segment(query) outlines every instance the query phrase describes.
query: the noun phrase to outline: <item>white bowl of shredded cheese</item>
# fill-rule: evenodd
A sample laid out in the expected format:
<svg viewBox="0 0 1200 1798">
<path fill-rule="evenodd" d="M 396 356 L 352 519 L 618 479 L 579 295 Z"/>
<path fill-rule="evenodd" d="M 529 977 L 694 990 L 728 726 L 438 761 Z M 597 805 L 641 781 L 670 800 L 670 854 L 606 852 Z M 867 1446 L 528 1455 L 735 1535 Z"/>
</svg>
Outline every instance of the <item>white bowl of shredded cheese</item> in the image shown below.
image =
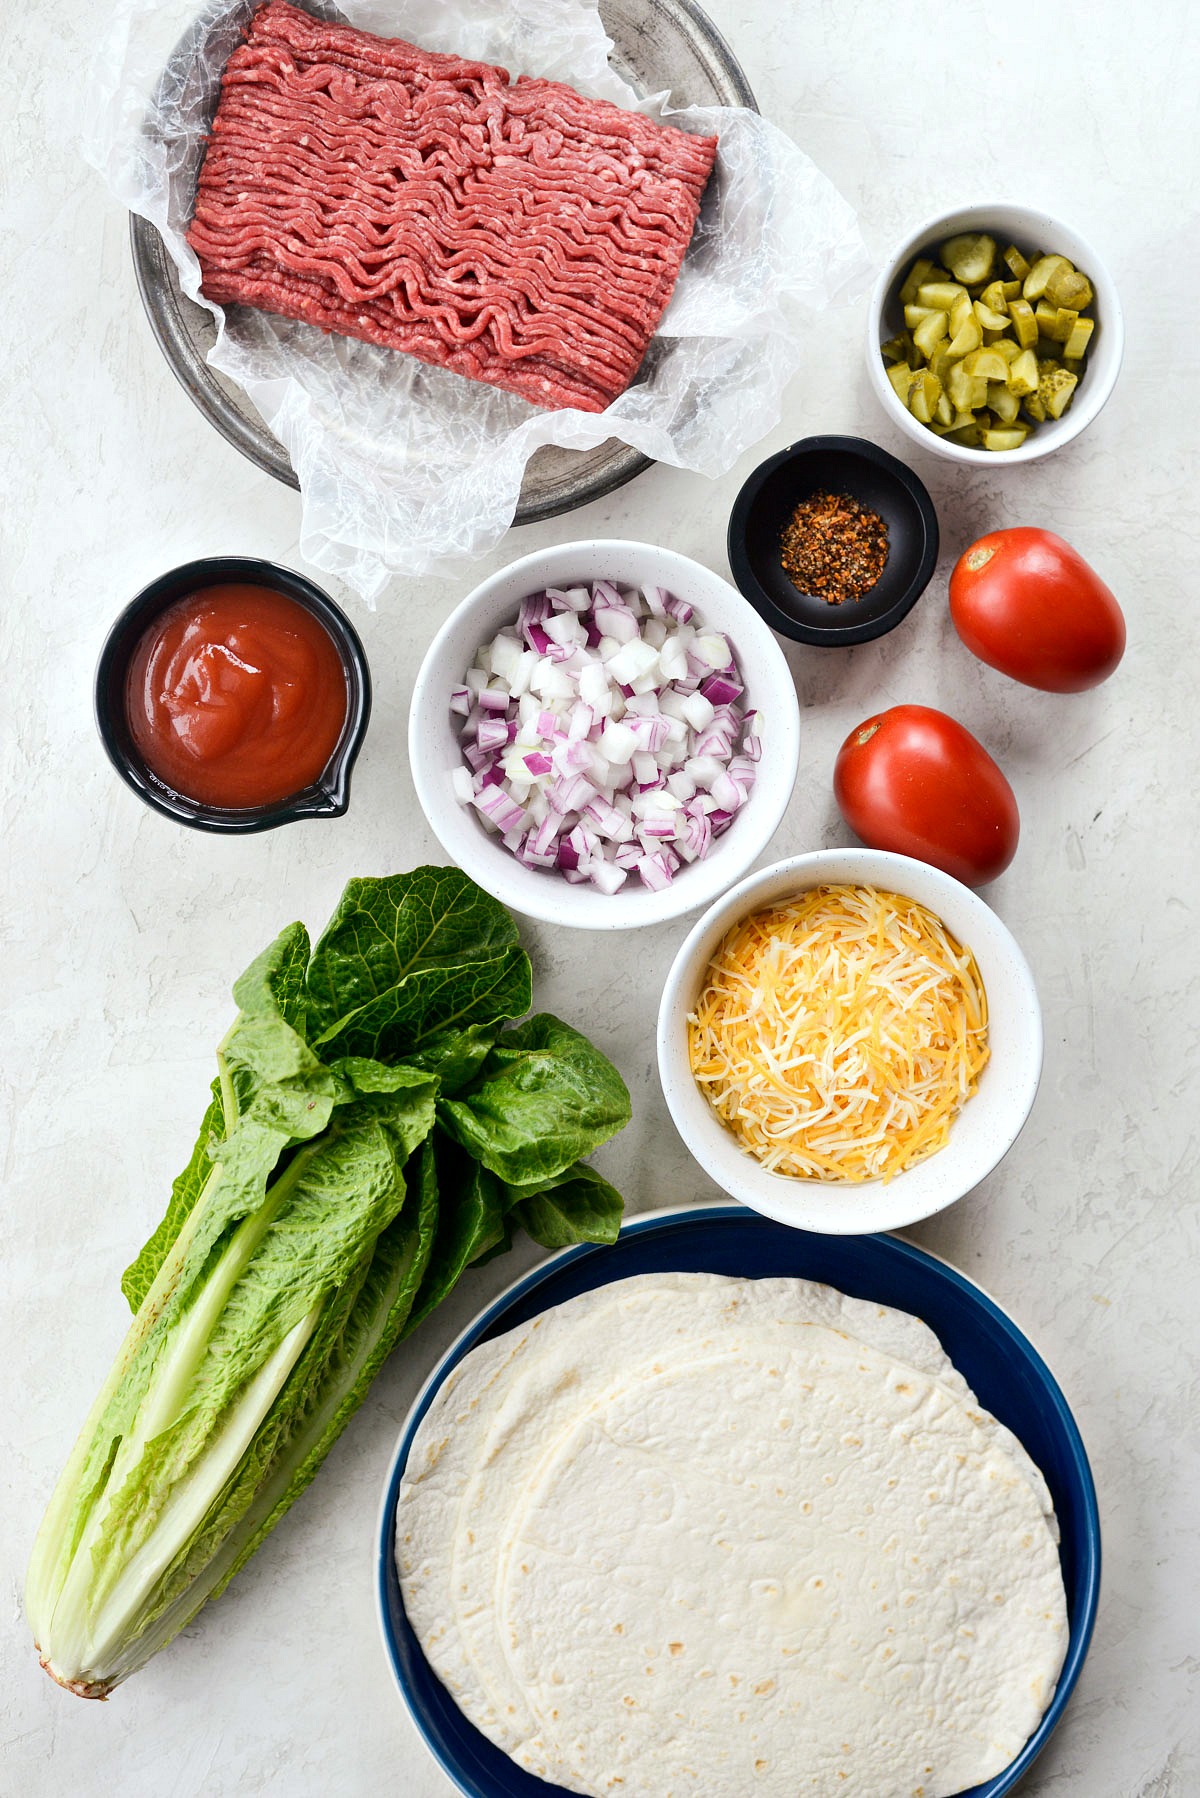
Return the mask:
<svg viewBox="0 0 1200 1798">
<path fill-rule="evenodd" d="M 658 1021 L 659 1074 L 671 1116 L 691 1153 L 725 1191 L 757 1211 L 784 1224 L 837 1235 L 894 1229 L 930 1216 L 965 1195 L 993 1170 L 1020 1134 L 1036 1096 L 1044 1050 L 1040 1009 L 1030 969 L 1010 932 L 982 898 L 956 880 L 920 861 L 882 851 L 848 847 L 792 857 L 746 878 L 710 907 L 685 939 L 667 976 Z"/>
</svg>

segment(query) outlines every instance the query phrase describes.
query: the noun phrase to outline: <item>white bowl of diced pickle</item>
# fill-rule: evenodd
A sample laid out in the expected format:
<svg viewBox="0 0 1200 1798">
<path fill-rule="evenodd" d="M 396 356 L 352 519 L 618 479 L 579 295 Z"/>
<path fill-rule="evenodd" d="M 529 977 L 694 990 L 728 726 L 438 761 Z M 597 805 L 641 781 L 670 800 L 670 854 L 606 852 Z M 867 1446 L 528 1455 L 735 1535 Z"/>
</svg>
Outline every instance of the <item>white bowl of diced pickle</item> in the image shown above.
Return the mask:
<svg viewBox="0 0 1200 1798">
<path fill-rule="evenodd" d="M 1079 233 L 1040 210 L 1002 202 L 961 208 L 928 220 L 910 232 L 884 264 L 871 296 L 867 332 L 869 380 L 887 413 L 912 441 L 943 458 L 961 463 L 986 463 L 1001 455 L 1013 462 L 1044 457 L 1078 436 L 1099 413 L 1115 386 L 1123 355 L 1124 325 L 1117 289 L 1095 250 Z"/>
</svg>

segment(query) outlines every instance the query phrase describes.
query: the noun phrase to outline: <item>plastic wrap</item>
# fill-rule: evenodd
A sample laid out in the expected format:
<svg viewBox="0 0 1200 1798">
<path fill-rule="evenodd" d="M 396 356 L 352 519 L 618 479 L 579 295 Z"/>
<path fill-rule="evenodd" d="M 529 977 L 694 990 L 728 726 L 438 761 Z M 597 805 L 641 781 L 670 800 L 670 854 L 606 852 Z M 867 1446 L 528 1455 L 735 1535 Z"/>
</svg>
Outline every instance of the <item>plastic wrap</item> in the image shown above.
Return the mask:
<svg viewBox="0 0 1200 1798">
<path fill-rule="evenodd" d="M 802 358 L 804 319 L 860 278 L 866 261 L 854 214 L 832 185 L 783 133 L 747 108 L 670 107 L 664 95 L 641 101 L 608 64 L 609 43 L 592 0 L 340 0 L 337 14 L 355 26 L 571 83 L 580 90 L 720 138 L 717 164 L 681 275 L 637 381 L 601 414 L 549 410 L 409 357 L 242 306 L 226 312 L 202 299 L 199 264 L 185 240 L 206 133 L 223 69 L 253 10 L 253 1 L 120 0 L 93 74 L 84 152 L 122 203 L 154 223 L 178 269 L 183 292 L 215 315 L 219 334 L 208 361 L 242 387 L 290 455 L 302 495 L 301 547 L 306 559 L 373 600 L 394 569 L 411 574 L 491 549 L 512 521 L 527 460 L 541 444 L 589 450 L 614 437 L 655 459 L 717 477 L 779 420 L 783 389 Z"/>
</svg>

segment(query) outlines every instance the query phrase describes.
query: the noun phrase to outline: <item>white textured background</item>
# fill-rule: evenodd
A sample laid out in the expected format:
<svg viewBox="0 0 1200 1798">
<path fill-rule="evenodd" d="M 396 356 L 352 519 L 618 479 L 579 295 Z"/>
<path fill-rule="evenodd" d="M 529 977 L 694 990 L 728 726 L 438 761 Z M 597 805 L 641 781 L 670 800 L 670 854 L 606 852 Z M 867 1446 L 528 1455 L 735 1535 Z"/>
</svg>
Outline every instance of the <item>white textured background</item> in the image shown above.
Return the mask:
<svg viewBox="0 0 1200 1798">
<path fill-rule="evenodd" d="M 947 1216 L 913 1233 L 990 1287 L 1040 1344 L 1075 1407 L 1099 1480 L 1105 1535 L 1104 1595 L 1094 1647 L 1066 1719 L 1024 1790 L 1057 1798 L 1190 1798 L 1200 1790 L 1196 1406 L 1200 1403 L 1197 1195 L 1197 625 L 1200 549 L 1193 456 L 1200 405 L 1195 106 L 1199 58 L 1188 0 L 1133 13 L 1126 0 L 1053 0 L 1028 14 L 979 2 L 710 0 L 767 113 L 793 132 L 857 205 L 873 255 L 927 212 L 991 196 L 1029 201 L 1073 221 L 1106 255 L 1128 309 L 1128 357 L 1114 400 L 1083 440 L 1046 463 L 960 474 L 909 448 L 876 411 L 862 372 L 862 306 L 822 319 L 767 453 L 810 431 L 864 432 L 916 464 L 938 503 L 945 555 L 928 595 L 894 636 L 852 652 L 791 652 L 805 713 L 801 779 L 775 848 L 780 854 L 846 840 L 828 791 L 833 754 L 849 728 L 878 705 L 909 700 L 947 707 L 979 734 L 1008 770 L 1023 812 L 1020 856 L 989 895 L 1028 952 L 1046 1009 L 1046 1075 L 1029 1127 L 1000 1171 Z M 0 1793 L 121 1793 L 122 1798 L 449 1792 L 405 1720 L 378 1642 L 369 1573 L 380 1482 L 408 1399 L 451 1333 L 524 1263 L 522 1252 L 472 1277 L 387 1370 L 312 1489 L 222 1601 L 105 1707 L 71 1700 L 37 1670 L 20 1615 L 22 1568 L 43 1503 L 128 1318 L 117 1282 L 190 1145 L 235 973 L 293 915 L 319 928 L 346 878 L 442 858 L 416 810 L 402 745 L 412 672 L 457 588 L 396 580 L 361 628 L 374 669 L 377 706 L 348 817 L 224 844 L 149 814 L 104 761 L 90 718 L 91 671 L 106 624 L 129 596 L 159 571 L 201 553 L 239 552 L 297 561 L 297 502 L 211 433 L 169 375 L 139 309 L 125 225 L 72 149 L 78 69 L 107 14 L 100 0 L 42 0 L 7 33 L 3 218 L 4 330 L 0 728 L 3 886 L 0 1280 L 4 1681 L 0 1693 Z M 971 660 L 949 628 L 944 579 L 957 552 L 985 528 L 1020 523 L 1056 528 L 1093 561 L 1125 605 L 1130 647 L 1118 675 L 1091 695 L 1060 699 L 1019 688 Z M 716 1195 L 678 1145 L 657 1090 L 652 1047 L 653 1002 L 683 925 L 604 943 L 527 927 L 540 1000 L 588 1029 L 621 1067 L 635 1095 L 635 1123 L 600 1162 L 637 1208 Z M 724 519 L 758 452 L 716 486 L 660 467 L 588 511 L 514 534 L 479 573 L 542 543 L 606 534 L 653 538 L 725 571 Z"/>
</svg>

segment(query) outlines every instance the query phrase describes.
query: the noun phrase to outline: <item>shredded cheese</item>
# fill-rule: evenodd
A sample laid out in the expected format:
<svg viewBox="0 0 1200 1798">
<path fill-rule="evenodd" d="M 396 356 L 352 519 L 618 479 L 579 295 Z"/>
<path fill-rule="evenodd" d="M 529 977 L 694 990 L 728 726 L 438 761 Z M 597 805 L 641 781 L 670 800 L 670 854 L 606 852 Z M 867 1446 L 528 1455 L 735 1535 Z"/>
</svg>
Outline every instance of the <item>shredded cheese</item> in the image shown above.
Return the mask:
<svg viewBox="0 0 1200 1798">
<path fill-rule="evenodd" d="M 772 1171 L 797 1178 L 855 1182 L 890 1178 L 944 1146 L 954 1118 L 975 1089 L 988 1055 L 986 993 L 973 956 L 928 909 L 908 898 L 870 886 L 820 886 L 790 903 L 746 917 L 726 935 L 712 960 L 688 1024 L 690 1065 L 697 1083 L 742 1147 Z"/>
</svg>

